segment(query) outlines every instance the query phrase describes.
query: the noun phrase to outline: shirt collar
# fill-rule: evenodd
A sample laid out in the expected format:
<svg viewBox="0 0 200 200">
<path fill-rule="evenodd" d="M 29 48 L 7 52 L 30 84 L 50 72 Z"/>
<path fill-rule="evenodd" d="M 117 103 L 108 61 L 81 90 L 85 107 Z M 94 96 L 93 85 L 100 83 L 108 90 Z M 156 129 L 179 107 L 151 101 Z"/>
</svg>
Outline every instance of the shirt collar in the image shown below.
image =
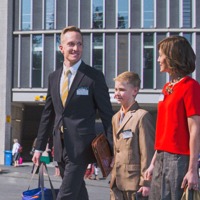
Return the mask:
<svg viewBox="0 0 200 200">
<path fill-rule="evenodd" d="M 133 104 L 131 104 L 125 111 L 121 106 L 120 113 L 122 113 L 126 114 L 129 110 L 133 110 L 138 109 L 138 104 L 136 100 Z"/>
<path fill-rule="evenodd" d="M 63 73 L 65 73 L 69 68 L 70 70 L 72 74 L 72 75 L 76 74 L 77 71 L 81 63 L 81 61 L 80 59 L 77 63 L 70 67 L 70 68 L 65 66 L 63 62 Z"/>
</svg>

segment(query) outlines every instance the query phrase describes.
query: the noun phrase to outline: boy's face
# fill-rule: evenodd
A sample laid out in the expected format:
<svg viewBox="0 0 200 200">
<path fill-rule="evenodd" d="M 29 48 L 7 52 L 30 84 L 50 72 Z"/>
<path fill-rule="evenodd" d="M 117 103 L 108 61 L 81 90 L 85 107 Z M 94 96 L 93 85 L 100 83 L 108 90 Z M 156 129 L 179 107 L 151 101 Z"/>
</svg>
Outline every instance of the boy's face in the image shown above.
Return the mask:
<svg viewBox="0 0 200 200">
<path fill-rule="evenodd" d="M 135 101 L 135 96 L 136 96 L 138 92 L 138 88 L 134 87 L 130 84 L 126 83 L 128 82 L 123 82 L 115 81 L 115 92 L 114 97 L 117 101 L 122 106 L 125 108 L 127 108 L 131 106 Z"/>
</svg>

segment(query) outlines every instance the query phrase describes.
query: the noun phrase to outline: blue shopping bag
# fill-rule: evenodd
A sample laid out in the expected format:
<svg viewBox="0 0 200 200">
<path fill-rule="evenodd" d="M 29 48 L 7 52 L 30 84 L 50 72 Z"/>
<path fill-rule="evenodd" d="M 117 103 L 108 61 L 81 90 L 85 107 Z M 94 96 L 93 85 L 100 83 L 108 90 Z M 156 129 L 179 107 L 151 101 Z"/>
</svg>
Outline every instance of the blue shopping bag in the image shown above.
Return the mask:
<svg viewBox="0 0 200 200">
<path fill-rule="evenodd" d="M 40 166 L 39 170 L 39 174 L 38 187 L 34 189 L 29 189 L 30 187 L 30 183 L 28 189 L 28 190 L 22 192 L 22 200 L 56 200 L 56 197 L 59 191 L 59 189 L 54 189 L 50 178 L 48 172 L 47 167 L 45 163 L 41 163 Z M 44 169 L 46 169 L 47 174 L 51 188 L 45 188 L 44 185 L 44 179 L 43 172 L 44 174 Z M 35 167 L 30 181 L 31 182 L 37 170 L 37 167 Z"/>
<path fill-rule="evenodd" d="M 22 194 L 22 200 L 42 200 L 42 188 L 35 188 L 37 189 L 33 189 L 25 191 Z M 44 188 L 44 199 L 47 200 L 54 200 L 52 192 L 52 190 L 48 188 Z M 56 197 L 59 190 L 58 189 L 54 189 L 55 193 Z"/>
</svg>

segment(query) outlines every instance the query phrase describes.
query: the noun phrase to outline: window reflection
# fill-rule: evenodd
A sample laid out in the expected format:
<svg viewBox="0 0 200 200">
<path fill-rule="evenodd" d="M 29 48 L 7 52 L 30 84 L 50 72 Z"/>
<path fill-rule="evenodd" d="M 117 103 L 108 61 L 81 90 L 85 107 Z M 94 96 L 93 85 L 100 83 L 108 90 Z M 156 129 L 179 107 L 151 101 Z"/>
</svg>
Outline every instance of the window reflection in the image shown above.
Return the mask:
<svg viewBox="0 0 200 200">
<path fill-rule="evenodd" d="M 42 35 L 33 35 L 32 50 L 32 81 L 32 87 L 41 87 L 41 78 L 42 60 L 42 53 L 43 49 L 42 44 Z"/>
<path fill-rule="evenodd" d="M 56 37 L 56 68 L 58 68 L 62 66 L 63 60 L 64 60 L 63 55 L 60 51 L 59 47 L 60 43 L 60 34 L 57 34 Z"/>
<path fill-rule="evenodd" d="M 118 0 L 118 28 L 119 28 L 123 29 L 128 28 L 128 0 Z"/>
<path fill-rule="evenodd" d="M 153 88 L 153 55 L 154 51 L 153 40 L 153 34 L 151 33 L 145 33 L 144 36 L 144 45 L 143 56 L 144 54 L 143 69 L 143 87 L 146 88 Z"/>
<path fill-rule="evenodd" d="M 46 0 L 45 16 L 45 28 L 48 29 L 54 29 L 54 0 Z"/>
<path fill-rule="evenodd" d="M 101 71 L 102 71 L 103 61 L 103 35 L 101 34 L 93 34 L 93 67 Z"/>
<path fill-rule="evenodd" d="M 93 0 L 93 28 L 99 29 L 103 28 L 103 0 Z"/>
<path fill-rule="evenodd" d="M 144 28 L 153 28 L 154 26 L 154 0 L 144 0 Z"/>
<path fill-rule="evenodd" d="M 191 14 L 191 0 L 183 0 L 183 27 L 188 28 L 192 27 L 191 26 L 192 17 Z"/>
<path fill-rule="evenodd" d="M 22 30 L 30 30 L 31 28 L 31 0 L 22 0 L 22 12 L 21 16 L 22 16 L 21 22 L 21 26 Z"/>
</svg>

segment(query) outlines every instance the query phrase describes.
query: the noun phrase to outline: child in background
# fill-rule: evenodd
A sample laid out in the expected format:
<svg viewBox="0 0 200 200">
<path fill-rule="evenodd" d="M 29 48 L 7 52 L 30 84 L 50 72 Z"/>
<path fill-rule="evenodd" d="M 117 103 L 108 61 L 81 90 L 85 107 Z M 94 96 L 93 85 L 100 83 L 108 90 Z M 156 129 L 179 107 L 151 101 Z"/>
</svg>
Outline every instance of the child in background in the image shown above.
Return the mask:
<svg viewBox="0 0 200 200">
<path fill-rule="evenodd" d="M 53 164 L 55 167 L 55 171 L 54 176 L 56 176 L 56 177 L 60 176 L 60 172 L 57 161 L 54 160 L 54 147 L 52 147 L 51 155 L 52 155 L 53 160 Z"/>
<path fill-rule="evenodd" d="M 15 139 L 13 140 L 14 144 L 13 142 L 12 153 L 13 157 L 14 167 L 18 167 L 19 165 L 20 151 L 19 153 L 20 144 L 18 143 L 18 139 Z"/>
</svg>

